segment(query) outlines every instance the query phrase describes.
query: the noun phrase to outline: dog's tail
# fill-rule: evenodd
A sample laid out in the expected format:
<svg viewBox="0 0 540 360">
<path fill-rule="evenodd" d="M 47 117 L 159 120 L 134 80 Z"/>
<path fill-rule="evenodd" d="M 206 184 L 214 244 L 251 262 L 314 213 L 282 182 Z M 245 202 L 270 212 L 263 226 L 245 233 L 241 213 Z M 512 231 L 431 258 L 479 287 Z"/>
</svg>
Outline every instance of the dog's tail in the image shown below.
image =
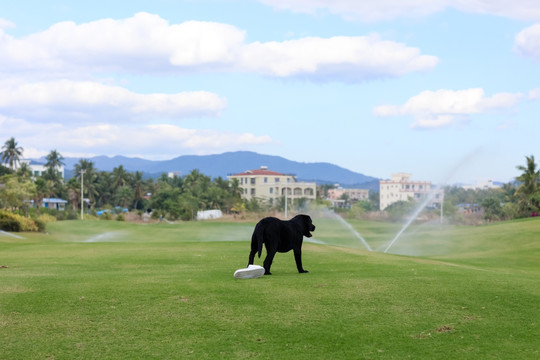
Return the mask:
<svg viewBox="0 0 540 360">
<path fill-rule="evenodd" d="M 260 258 L 262 253 L 263 246 L 264 240 L 264 230 L 262 226 L 257 225 L 255 230 L 254 232 L 254 236 L 256 240 L 257 244 L 258 257 Z"/>
</svg>

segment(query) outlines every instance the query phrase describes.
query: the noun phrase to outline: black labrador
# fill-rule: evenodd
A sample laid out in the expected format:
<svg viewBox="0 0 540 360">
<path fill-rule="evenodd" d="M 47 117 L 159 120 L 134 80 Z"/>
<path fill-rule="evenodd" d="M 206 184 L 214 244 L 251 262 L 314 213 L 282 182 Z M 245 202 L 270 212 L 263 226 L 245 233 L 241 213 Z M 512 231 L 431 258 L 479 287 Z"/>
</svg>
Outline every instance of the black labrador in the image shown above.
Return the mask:
<svg viewBox="0 0 540 360">
<path fill-rule="evenodd" d="M 298 215 L 287 221 L 278 219 L 274 217 L 266 217 L 259 221 L 255 227 L 252 237 L 251 244 L 251 251 L 249 257 L 249 265 L 253 264 L 255 255 L 257 252 L 260 259 L 264 242 L 267 254 L 263 264 L 265 271 L 265 275 L 271 275 L 270 268 L 276 252 L 284 253 L 293 250 L 297 268 L 299 273 L 307 273 L 308 271 L 303 269 L 301 254 L 301 249 L 303 242 L 303 236 L 310 237 L 312 236 L 311 232 L 315 230 L 315 225 L 313 225 L 311 217 L 307 215 Z"/>
</svg>

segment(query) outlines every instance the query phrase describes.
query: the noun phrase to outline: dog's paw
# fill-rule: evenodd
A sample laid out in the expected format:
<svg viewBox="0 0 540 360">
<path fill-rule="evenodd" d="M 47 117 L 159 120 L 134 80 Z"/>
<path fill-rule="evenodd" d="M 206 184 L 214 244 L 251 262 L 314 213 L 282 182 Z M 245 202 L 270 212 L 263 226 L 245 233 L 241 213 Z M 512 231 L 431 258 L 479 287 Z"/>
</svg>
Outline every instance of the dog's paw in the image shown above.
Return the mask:
<svg viewBox="0 0 540 360">
<path fill-rule="evenodd" d="M 270 272 L 265 272 L 264 275 L 272 275 L 272 273 Z"/>
<path fill-rule="evenodd" d="M 299 271 L 299 273 L 307 273 L 310 271 L 306 270 L 301 270 L 303 271 Z"/>
</svg>

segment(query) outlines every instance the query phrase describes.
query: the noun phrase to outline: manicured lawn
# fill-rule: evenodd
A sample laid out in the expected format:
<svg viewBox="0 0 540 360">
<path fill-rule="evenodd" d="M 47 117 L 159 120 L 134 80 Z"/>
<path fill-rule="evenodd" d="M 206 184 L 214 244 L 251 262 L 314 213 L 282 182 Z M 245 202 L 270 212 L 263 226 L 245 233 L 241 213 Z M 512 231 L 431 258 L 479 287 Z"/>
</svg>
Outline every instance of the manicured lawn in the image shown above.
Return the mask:
<svg viewBox="0 0 540 360">
<path fill-rule="evenodd" d="M 304 359 L 540 359 L 540 220 L 515 221 L 479 227 L 413 226 L 392 248 L 393 254 L 370 252 L 340 224 L 330 219 L 316 219 L 315 242 L 304 244 L 304 265 L 311 273 L 298 275 L 292 253 L 276 255 L 272 269 L 274 275 L 252 280 L 235 280 L 233 271 L 247 265 L 250 238 L 254 223 L 200 222 L 140 225 L 112 221 L 68 221 L 48 224 L 48 234 L 22 234 L 23 240 L 0 235 L 0 264 L 9 267 L 0 269 L 0 359 L 15 359 Z M 385 246 L 400 228 L 396 224 L 353 221 L 352 225 L 375 249 Z"/>
</svg>

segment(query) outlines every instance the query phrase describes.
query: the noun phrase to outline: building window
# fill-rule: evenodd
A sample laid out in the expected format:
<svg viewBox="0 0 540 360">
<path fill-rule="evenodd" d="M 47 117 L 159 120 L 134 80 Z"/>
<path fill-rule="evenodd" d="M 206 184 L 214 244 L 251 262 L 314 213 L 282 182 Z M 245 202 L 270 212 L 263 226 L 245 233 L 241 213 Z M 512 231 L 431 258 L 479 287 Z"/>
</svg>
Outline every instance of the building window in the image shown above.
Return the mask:
<svg viewBox="0 0 540 360">
<path fill-rule="evenodd" d="M 264 177 L 264 183 L 267 183 L 268 182 L 268 178 L 266 177 Z"/>
<path fill-rule="evenodd" d="M 252 181 L 250 181 L 253 186 L 255 184 L 255 180 L 257 179 L 253 178 L 249 179 Z"/>
<path fill-rule="evenodd" d="M 255 194 L 255 188 L 252 188 L 251 191 L 251 195 L 254 196 Z"/>
<path fill-rule="evenodd" d="M 273 188 L 269 188 L 269 193 L 272 194 L 273 194 L 273 190 L 275 190 Z"/>
<path fill-rule="evenodd" d="M 276 177 L 275 180 L 276 183 L 279 183 L 280 182 L 280 178 Z"/>
</svg>

